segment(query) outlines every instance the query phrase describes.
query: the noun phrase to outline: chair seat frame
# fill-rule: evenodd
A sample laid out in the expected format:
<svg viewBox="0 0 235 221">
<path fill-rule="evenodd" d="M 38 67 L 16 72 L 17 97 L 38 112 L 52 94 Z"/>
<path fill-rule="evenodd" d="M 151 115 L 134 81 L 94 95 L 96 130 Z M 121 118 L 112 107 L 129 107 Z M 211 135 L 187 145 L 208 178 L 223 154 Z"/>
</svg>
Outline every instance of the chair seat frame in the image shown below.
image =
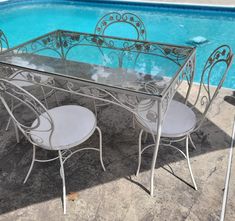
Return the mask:
<svg viewBox="0 0 235 221">
<path fill-rule="evenodd" d="M 191 131 L 187 132 L 183 136 L 179 137 L 162 137 L 159 145 L 170 147 L 176 150 L 181 153 L 187 161 L 188 167 L 191 177 L 193 184 L 195 190 L 199 189 L 198 188 L 195 181 L 190 162 L 189 153 L 189 140 L 195 150 L 196 146 L 193 141 L 191 135 L 200 129 L 211 107 L 212 103 L 215 99 L 219 92 L 222 86 L 228 72 L 231 66 L 232 62 L 234 56 L 231 49 L 228 45 L 221 45 L 213 51 L 207 60 L 205 64 L 202 72 L 201 79 L 197 96 L 195 101 L 191 107 L 188 107 L 193 110 L 196 109 L 196 105 L 199 103 L 203 110 L 201 117 L 199 118 L 195 127 Z M 138 176 L 140 171 L 141 161 L 142 155 L 144 151 L 151 147 L 155 145 L 156 141 L 155 134 L 148 126 L 148 124 L 142 125 L 136 117 L 136 121 L 141 128 L 139 135 L 138 156 L 138 163 L 136 175 Z M 220 78 L 217 87 L 211 89 L 210 81 L 211 75 L 212 77 L 212 72 L 218 64 L 225 64 L 225 67 L 222 73 L 220 73 Z M 143 149 L 142 147 L 142 138 L 143 132 L 149 133 L 147 132 L 150 131 L 155 144 L 146 145 Z M 174 144 L 185 140 L 185 149 L 186 149 L 185 153 Z"/>
<path fill-rule="evenodd" d="M 64 214 L 66 214 L 66 187 L 65 180 L 64 163 L 72 156 L 76 153 L 85 150 L 91 150 L 98 151 L 101 165 L 104 171 L 105 171 L 102 155 L 102 134 L 100 129 L 97 125 L 95 128 L 99 134 L 99 147 L 97 148 L 92 147 L 76 148 L 75 150 L 69 149 L 66 147 L 61 147 L 58 151 L 58 156 L 50 159 L 36 159 L 36 147 L 44 148 L 32 139 L 33 132 L 41 132 L 49 133 L 49 143 L 51 151 L 57 151 L 53 148 L 52 139 L 55 128 L 54 126 L 55 124 L 53 118 L 45 106 L 36 98 L 27 91 L 10 81 L 4 79 L 0 79 L 0 99 L 2 103 L 6 109 L 12 120 L 19 130 L 33 146 L 32 160 L 30 165 L 29 170 L 24 180 L 25 184 L 33 168 L 35 162 L 48 162 L 53 161 L 59 159 L 60 163 L 60 174 L 62 179 L 63 189 L 63 206 Z M 10 105 L 12 99 L 14 99 L 29 109 L 36 118 L 35 120 L 36 124 L 29 126 L 26 124 L 21 122 L 15 115 Z M 49 127 L 44 129 L 38 129 L 41 122 L 41 118 L 49 123 Z M 43 138 L 37 137 L 38 140 L 43 140 Z"/>
</svg>

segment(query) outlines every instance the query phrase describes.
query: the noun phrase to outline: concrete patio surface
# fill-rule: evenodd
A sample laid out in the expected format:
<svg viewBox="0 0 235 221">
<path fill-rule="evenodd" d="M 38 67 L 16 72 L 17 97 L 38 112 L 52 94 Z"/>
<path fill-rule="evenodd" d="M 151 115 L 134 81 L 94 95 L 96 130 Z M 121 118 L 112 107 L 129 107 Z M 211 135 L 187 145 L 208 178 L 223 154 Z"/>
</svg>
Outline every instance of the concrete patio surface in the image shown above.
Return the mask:
<svg viewBox="0 0 235 221">
<path fill-rule="evenodd" d="M 97 152 L 82 152 L 75 155 L 65 164 L 66 181 L 68 194 L 67 215 L 63 215 L 62 202 L 62 185 L 59 173 L 59 162 L 41 163 L 36 163 L 27 183 L 22 184 L 31 162 L 32 146 L 23 138 L 20 143 L 16 143 L 13 126 L 6 133 L 5 128 L 8 119 L 6 111 L 1 107 L 0 130 L 0 221 L 31 221 L 48 220 L 52 221 L 73 220 L 105 220 L 109 221 L 124 220 L 129 221 L 141 220 L 145 221 L 158 220 L 174 221 L 179 220 L 197 221 L 201 220 L 212 221 L 219 220 L 223 193 L 224 181 L 228 156 L 228 149 L 231 139 L 232 122 L 234 114 L 234 99 L 230 90 L 223 90 L 216 101 L 205 123 L 200 131 L 193 136 L 197 149 L 190 148 L 192 167 L 199 190 L 195 191 L 192 187 L 186 160 L 174 150 L 164 147 L 160 148 L 159 154 L 155 171 L 155 180 L 154 197 L 150 197 L 148 192 L 149 186 L 149 178 L 152 150 L 150 149 L 144 153 L 140 176 L 136 178 L 137 159 L 138 127 L 132 128 L 132 115 L 118 107 L 111 105 L 101 108 L 98 115 L 98 124 L 101 128 L 103 133 L 104 161 L 107 171 L 103 172 L 99 162 L 99 158 Z M 227 221 L 235 221 L 235 174 L 232 175 L 231 185 L 226 216 Z M 84 98 L 73 96 L 72 103 L 78 103 L 93 109 L 92 102 Z M 60 94 L 61 104 L 71 103 L 70 97 L 66 94 Z M 82 146 L 96 144 L 98 136 L 94 134 L 91 139 Z M 54 155 L 38 149 L 38 156 L 47 157 Z M 182 86 L 177 98 L 181 99 L 186 89 Z M 193 86 L 192 97 L 198 86 Z M 50 105 L 55 105 L 55 101 L 51 98 Z M 152 142 L 150 135 L 146 142 Z M 22 116 L 27 119 L 31 116 Z M 180 144 L 183 150 L 184 144 Z M 235 169 L 234 163 L 233 173 Z"/>
</svg>

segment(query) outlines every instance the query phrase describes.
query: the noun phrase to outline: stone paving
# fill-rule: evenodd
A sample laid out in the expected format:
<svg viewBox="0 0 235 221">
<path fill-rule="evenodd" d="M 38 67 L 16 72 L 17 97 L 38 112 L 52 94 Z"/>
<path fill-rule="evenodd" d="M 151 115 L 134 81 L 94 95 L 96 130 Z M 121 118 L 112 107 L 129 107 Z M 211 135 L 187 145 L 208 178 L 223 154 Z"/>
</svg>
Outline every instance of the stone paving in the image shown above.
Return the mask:
<svg viewBox="0 0 235 221">
<path fill-rule="evenodd" d="M 174 150 L 163 147 L 160 149 L 155 172 L 155 189 L 154 198 L 148 195 L 150 165 L 152 153 L 151 149 L 144 154 L 141 170 L 139 177 L 134 176 L 137 166 L 137 145 L 139 128 L 132 128 L 132 115 L 118 107 L 111 105 L 101 108 L 98 115 L 98 123 L 102 130 L 104 141 L 104 161 L 107 171 L 103 172 L 99 162 L 98 154 L 91 152 L 81 152 L 69 159 L 65 167 L 67 190 L 68 196 L 67 215 L 63 215 L 62 204 L 62 187 L 58 162 L 42 163 L 36 163 L 27 183 L 23 185 L 23 180 L 29 167 L 32 153 L 31 145 L 24 139 L 17 145 L 12 126 L 6 133 L 4 128 L 7 122 L 7 113 L 1 108 L 0 142 L 1 140 L 0 158 L 0 221 L 25 220 L 31 221 L 36 220 L 129 220 L 168 220 L 219 220 L 221 207 L 228 152 L 233 118 L 234 114 L 234 98 L 231 90 L 223 90 L 216 101 L 211 112 L 201 130 L 193 136 L 198 149 L 190 148 L 192 166 L 199 189 L 195 191 L 192 187 L 186 161 Z M 61 104 L 78 103 L 93 109 L 92 101 L 79 97 L 73 96 L 71 100 L 67 94 L 60 94 Z M 231 188 L 227 211 L 226 220 L 235 220 L 235 206 L 234 202 L 235 188 Z M 85 145 L 95 145 L 97 141 L 97 135 L 94 135 Z M 40 150 L 37 153 L 43 157 L 51 156 L 51 153 Z M 180 99 L 184 94 L 184 86 L 176 97 Z M 56 105 L 51 97 L 50 106 Z M 198 86 L 194 86 L 192 94 L 196 92 Z M 146 142 L 150 144 L 151 138 L 149 137 Z M 232 176 L 232 183 L 235 183 L 234 176 Z"/>
</svg>

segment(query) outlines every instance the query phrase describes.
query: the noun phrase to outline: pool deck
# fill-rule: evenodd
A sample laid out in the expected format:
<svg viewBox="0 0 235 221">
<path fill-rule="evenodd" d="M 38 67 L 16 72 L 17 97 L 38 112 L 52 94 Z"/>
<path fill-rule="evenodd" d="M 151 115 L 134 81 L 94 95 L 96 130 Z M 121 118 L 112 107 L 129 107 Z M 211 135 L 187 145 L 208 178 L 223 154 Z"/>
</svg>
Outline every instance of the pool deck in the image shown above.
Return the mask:
<svg viewBox="0 0 235 221">
<path fill-rule="evenodd" d="M 0 124 L 0 172 L 0 221 L 43 221 L 48 220 L 53 221 L 72 220 L 76 221 L 101 220 L 114 221 L 118 220 L 133 221 L 141 220 L 145 221 L 158 220 L 174 221 L 179 220 L 196 221 L 219 220 L 223 195 L 223 191 L 228 155 L 228 148 L 231 140 L 232 122 L 234 114 L 234 109 L 235 99 L 232 91 L 223 89 L 215 103 L 205 123 L 200 131 L 193 136 L 197 149 L 190 148 L 192 166 L 199 189 L 195 191 L 191 186 L 191 182 L 185 159 L 174 150 L 166 148 L 160 148 L 155 173 L 155 180 L 154 197 L 150 197 L 147 190 L 149 186 L 149 175 L 152 150 L 148 150 L 144 155 L 141 170 L 139 177 L 134 176 L 137 166 L 137 156 L 138 128 L 132 128 L 132 115 L 118 107 L 110 105 L 101 109 L 98 115 L 98 123 L 103 133 L 104 161 L 107 171 L 103 172 L 99 162 L 98 154 L 93 152 L 86 152 L 78 154 L 67 161 L 65 168 L 67 187 L 68 196 L 67 215 L 63 215 L 61 198 L 62 190 L 58 161 L 44 164 L 37 162 L 27 183 L 23 185 L 23 180 L 30 165 L 32 150 L 31 145 L 23 138 L 20 143 L 16 144 L 13 127 L 6 133 L 4 129 L 7 122 L 7 115 L 5 111 L 1 111 Z M 233 164 L 233 172 L 230 187 L 226 217 L 226 221 L 235 221 L 235 215 L 235 164 Z M 87 106 L 92 109 L 92 102 L 83 98 L 78 98 L 74 96 L 72 102 Z M 68 94 L 60 94 L 61 104 L 71 103 Z M 185 90 L 182 86 L 176 98 L 180 98 L 185 95 Z M 97 135 L 84 145 L 97 144 Z M 50 154 L 38 150 L 39 155 L 45 158 Z M 194 84 L 192 94 L 196 93 L 197 88 Z M 55 105 L 55 100 L 49 100 L 51 106 Z M 146 143 L 152 142 L 150 136 Z M 200 107 L 197 112 L 200 116 Z M 185 144 L 181 144 L 182 149 Z"/>
<path fill-rule="evenodd" d="M 7 114 L 1 107 L 0 124 L 0 221 L 88 221 L 92 220 L 119 221 L 213 221 L 220 220 L 224 183 L 228 158 L 228 148 L 231 142 L 232 124 L 235 112 L 235 94 L 232 90 L 222 89 L 200 131 L 193 136 L 197 149 L 190 148 L 190 152 L 192 167 L 198 187 L 198 192 L 191 187 L 191 182 L 185 159 L 174 150 L 162 147 L 159 152 L 155 173 L 155 179 L 154 198 L 148 195 L 150 166 L 152 151 L 148 150 L 144 155 L 140 175 L 136 178 L 137 159 L 138 127 L 132 129 L 132 115 L 115 106 L 110 105 L 100 109 L 98 116 L 98 123 L 103 133 L 104 161 L 107 171 L 103 172 L 99 162 L 98 153 L 89 152 L 79 153 L 67 161 L 65 168 L 68 198 L 67 215 L 63 215 L 61 196 L 62 196 L 62 187 L 58 161 L 44 164 L 36 163 L 27 183 L 23 184 L 24 178 L 30 165 L 32 150 L 31 145 L 23 138 L 18 145 L 15 140 L 14 131 L 12 127 L 6 133 Z M 235 163 L 233 163 L 225 221 L 235 221 Z M 93 108 L 92 102 L 83 98 L 73 96 L 71 101 L 69 94 L 59 94 L 61 104 L 76 103 Z M 177 99 L 181 99 L 186 94 L 183 84 L 177 95 Z M 221 1 L 202 1 L 186 0 L 180 2 L 192 2 L 221 3 Z M 97 138 L 95 134 L 87 144 L 97 144 Z M 52 156 L 46 152 L 38 151 L 42 157 Z M 223 4 L 234 5 L 234 1 L 223 0 Z M 51 107 L 56 104 L 52 97 L 49 101 Z M 198 86 L 194 84 L 192 94 L 196 93 Z M 147 143 L 152 142 L 148 136 Z M 200 107 L 198 107 L 198 115 L 200 115 Z M 181 144 L 182 149 L 185 144 Z"/>
</svg>

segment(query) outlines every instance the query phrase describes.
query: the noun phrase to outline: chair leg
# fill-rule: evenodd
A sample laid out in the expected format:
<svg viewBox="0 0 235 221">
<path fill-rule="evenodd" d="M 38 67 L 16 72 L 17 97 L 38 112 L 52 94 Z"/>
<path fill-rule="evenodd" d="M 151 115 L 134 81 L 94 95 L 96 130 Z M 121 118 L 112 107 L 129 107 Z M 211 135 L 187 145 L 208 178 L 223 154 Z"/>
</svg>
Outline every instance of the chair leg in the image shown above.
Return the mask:
<svg viewBox="0 0 235 221">
<path fill-rule="evenodd" d="M 155 139 L 154 138 L 155 144 L 154 151 L 152 159 L 151 167 L 150 180 L 150 195 L 153 196 L 154 190 L 154 172 L 157 158 L 158 152 L 160 141 L 161 128 L 159 128 L 159 130 Z"/>
<path fill-rule="evenodd" d="M 59 155 L 60 165 L 60 174 L 62 179 L 63 191 L 63 209 L 65 215 L 66 213 L 66 189 L 65 176 L 63 162 L 61 151 L 58 151 Z"/>
<path fill-rule="evenodd" d="M 144 129 L 142 129 L 139 134 L 139 138 L 138 153 L 138 165 L 136 175 L 137 177 L 139 174 L 141 163 L 141 151 L 142 151 L 141 147 L 142 135 L 144 131 L 142 130 Z"/>
<path fill-rule="evenodd" d="M 106 171 L 103 161 L 103 159 L 102 154 L 103 156 L 102 151 L 102 135 L 101 131 L 99 127 L 96 127 L 97 131 L 98 129 L 99 137 L 99 146 L 100 158 L 100 162 L 102 167 L 104 171 Z"/>
<path fill-rule="evenodd" d="M 16 138 L 17 143 L 20 143 L 19 132 L 19 130 L 15 122 L 14 121 L 14 126 Z"/>
<path fill-rule="evenodd" d="M 8 119 L 8 120 L 5 130 L 8 131 L 10 124 L 12 120 L 10 116 Z"/>
<path fill-rule="evenodd" d="M 36 149 L 35 145 L 33 145 L 33 149 L 32 160 L 29 170 L 25 178 L 23 183 L 26 183 L 29 176 L 31 172 L 35 161 L 35 157 Z"/>
<path fill-rule="evenodd" d="M 189 135 L 189 138 L 192 145 L 195 150 L 197 149 L 192 139 L 191 135 Z"/>
<path fill-rule="evenodd" d="M 197 190 L 197 186 L 193 175 L 190 162 L 189 157 L 188 142 L 189 136 L 187 136 L 186 139 L 186 154 L 188 166 L 191 177 L 195 190 Z"/>
</svg>

